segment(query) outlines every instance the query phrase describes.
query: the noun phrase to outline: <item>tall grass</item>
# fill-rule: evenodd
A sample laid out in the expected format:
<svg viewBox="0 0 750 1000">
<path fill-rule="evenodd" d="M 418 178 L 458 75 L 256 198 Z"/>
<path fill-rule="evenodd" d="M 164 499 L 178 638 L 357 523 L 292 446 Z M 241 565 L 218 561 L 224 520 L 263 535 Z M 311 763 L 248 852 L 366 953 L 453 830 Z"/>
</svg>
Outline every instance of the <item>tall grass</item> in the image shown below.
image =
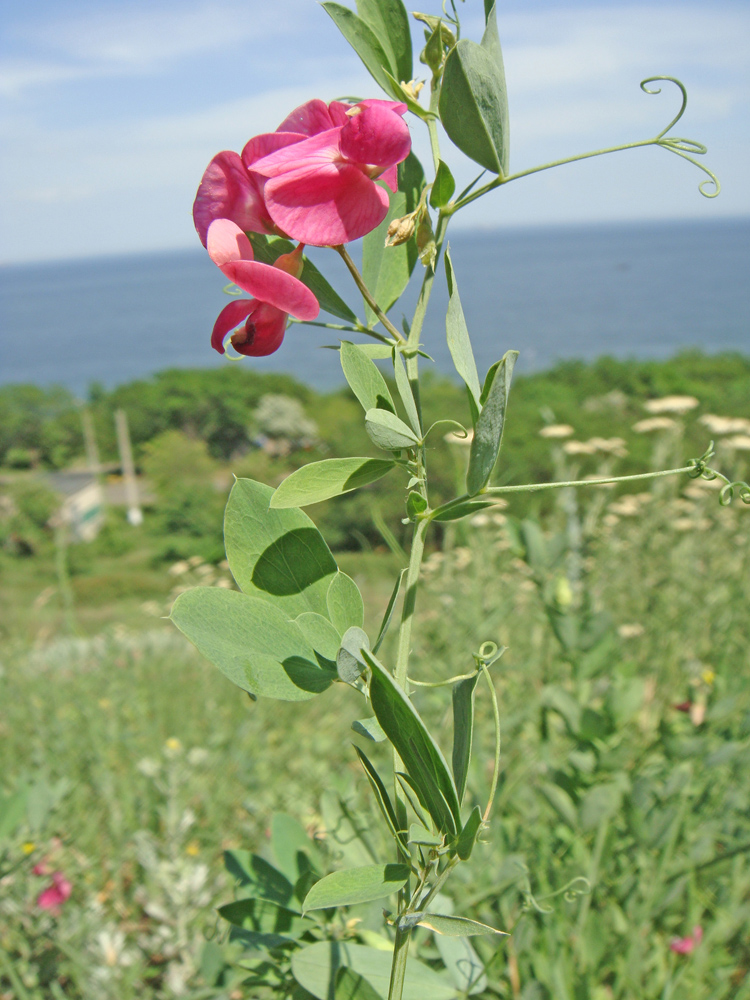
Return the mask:
<svg viewBox="0 0 750 1000">
<path fill-rule="evenodd" d="M 456 911 L 513 931 L 509 943 L 495 947 L 474 938 L 490 973 L 478 995 L 527 1000 L 741 1000 L 750 996 L 750 663 L 750 510 L 738 504 L 721 509 L 710 486 L 680 483 L 628 500 L 604 490 L 562 497 L 536 539 L 506 511 L 461 524 L 427 560 L 413 675 L 426 682 L 463 672 L 481 641 L 491 639 L 509 648 L 493 670 L 503 718 L 503 772 L 493 820 L 475 865 L 450 888 Z M 4 793 L 31 788 L 24 813 L 0 843 L 0 989 L 13 998 L 245 997 L 237 945 L 224 940 L 211 907 L 232 894 L 220 864 L 221 849 L 243 845 L 263 851 L 272 812 L 287 811 L 328 842 L 320 797 L 340 794 L 366 826 L 373 808 L 364 779 L 354 765 L 349 725 L 362 708 L 343 684 L 304 707 L 246 699 L 158 618 L 146 632 L 114 627 L 95 638 L 60 637 L 37 648 L 16 646 L 3 662 L 0 678 L 0 763 Z M 375 620 L 387 597 L 394 559 L 372 553 L 346 556 L 345 569 L 361 579 Z M 490 709 L 479 688 L 471 797 L 481 803 L 489 791 Z M 34 901 L 50 877 L 31 872 L 39 863 L 70 878 L 74 892 L 57 914 L 40 911 Z M 443 725 L 443 745 L 449 747 L 450 723 L 441 693 L 415 694 L 419 709 Z M 599 622 L 596 642 L 560 641 L 562 617 Z M 428 932 L 420 929 L 416 944 L 424 960 L 442 961 Z M 703 937 L 690 954 L 678 954 L 669 946 L 700 927 Z"/>
</svg>

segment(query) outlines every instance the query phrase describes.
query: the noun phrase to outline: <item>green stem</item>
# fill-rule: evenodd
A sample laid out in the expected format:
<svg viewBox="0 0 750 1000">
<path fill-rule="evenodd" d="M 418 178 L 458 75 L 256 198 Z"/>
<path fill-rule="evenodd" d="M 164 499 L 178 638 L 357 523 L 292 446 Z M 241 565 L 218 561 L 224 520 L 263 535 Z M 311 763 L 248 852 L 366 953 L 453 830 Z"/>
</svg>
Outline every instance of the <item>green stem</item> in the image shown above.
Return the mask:
<svg viewBox="0 0 750 1000">
<path fill-rule="evenodd" d="M 529 485 L 493 487 L 487 489 L 484 493 L 493 495 L 513 492 L 537 492 L 542 490 L 569 487 L 589 486 L 645 480 L 686 473 L 694 471 L 695 466 L 691 465 L 684 467 L 656 472 L 622 476 L 618 476 L 561 482 L 528 484 Z"/>
<path fill-rule="evenodd" d="M 338 324 L 326 322 L 298 320 L 291 316 L 289 319 L 290 324 L 307 325 L 340 331 L 359 333 L 365 334 L 389 345 L 390 341 L 384 336 L 378 332 L 374 331 L 363 325 L 354 326 L 342 324 Z"/>
<path fill-rule="evenodd" d="M 489 487 L 478 494 L 464 494 L 436 508 L 425 516 L 425 520 L 432 520 L 437 516 L 469 500 L 476 499 L 490 498 L 495 495 L 501 495 L 506 493 L 533 492 L 571 487 L 581 487 L 646 480 L 690 472 L 694 472 L 696 466 L 690 465 L 684 467 L 656 472 L 631 475 L 557 482 L 527 484 L 512 486 Z"/>
<path fill-rule="evenodd" d="M 456 854 L 446 866 L 423 900 L 418 905 L 420 910 L 426 909 L 430 902 L 443 886 L 456 866 L 461 862 Z"/>
<path fill-rule="evenodd" d="M 487 665 L 483 662 L 481 668 L 488 685 L 492 702 L 495 727 L 495 751 L 493 776 L 489 798 L 483 817 L 483 822 L 488 823 L 497 789 L 500 770 L 501 748 L 501 739 L 500 716 L 496 692 Z"/>
<path fill-rule="evenodd" d="M 412 929 L 402 929 L 398 926 L 396 931 L 389 989 L 388 1000 L 401 1000 L 403 992 L 410 939 Z"/>
<path fill-rule="evenodd" d="M 511 181 L 542 171 L 581 160 L 624 150 L 659 144 L 659 137 L 610 147 L 549 162 L 545 164 L 527 169 L 507 176 L 499 176 L 492 181 L 456 202 L 446 210 L 452 214 L 492 190 Z"/>
<path fill-rule="evenodd" d="M 399 342 L 406 342 L 404 337 L 391 322 L 379 307 L 365 283 L 363 278 L 343 244 L 332 248 L 340 255 L 351 274 L 366 302 L 389 333 Z"/>
</svg>

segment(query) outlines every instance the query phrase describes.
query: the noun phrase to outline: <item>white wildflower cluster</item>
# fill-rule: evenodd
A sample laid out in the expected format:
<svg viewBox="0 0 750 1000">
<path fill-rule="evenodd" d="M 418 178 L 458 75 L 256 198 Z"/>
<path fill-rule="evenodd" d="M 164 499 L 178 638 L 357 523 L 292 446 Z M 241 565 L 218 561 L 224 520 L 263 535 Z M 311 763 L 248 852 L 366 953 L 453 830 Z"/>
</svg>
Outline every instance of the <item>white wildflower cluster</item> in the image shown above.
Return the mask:
<svg viewBox="0 0 750 1000">
<path fill-rule="evenodd" d="M 572 436 L 575 432 L 572 426 L 565 424 L 553 424 L 543 427 L 538 433 L 542 438 L 555 440 L 564 439 Z"/>
<path fill-rule="evenodd" d="M 671 413 L 679 415 L 684 415 L 699 405 L 699 400 L 695 397 L 684 395 L 672 395 L 648 400 L 643 404 L 646 411 L 653 415 L 660 414 Z"/>
<path fill-rule="evenodd" d="M 625 440 L 620 437 L 611 438 L 593 437 L 586 441 L 568 440 L 562 446 L 565 453 L 572 456 L 603 454 L 618 457 L 626 457 L 628 453 Z"/>
</svg>

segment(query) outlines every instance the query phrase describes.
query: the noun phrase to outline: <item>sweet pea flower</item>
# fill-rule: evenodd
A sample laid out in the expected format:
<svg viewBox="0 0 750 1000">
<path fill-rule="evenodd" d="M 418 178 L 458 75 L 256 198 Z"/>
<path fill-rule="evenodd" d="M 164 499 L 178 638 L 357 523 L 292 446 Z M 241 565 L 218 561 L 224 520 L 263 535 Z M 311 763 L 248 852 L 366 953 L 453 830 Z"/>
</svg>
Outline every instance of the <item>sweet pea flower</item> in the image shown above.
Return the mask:
<svg viewBox="0 0 750 1000">
<path fill-rule="evenodd" d="M 703 935 L 703 931 L 701 926 L 698 925 L 694 927 L 692 934 L 682 938 L 673 939 L 670 944 L 670 950 L 678 954 L 690 954 L 701 943 Z"/>
<path fill-rule="evenodd" d="M 37 906 L 41 909 L 50 911 L 54 913 L 59 912 L 60 908 L 70 897 L 72 890 L 72 883 L 60 872 L 54 872 L 52 876 L 52 884 L 40 893 L 37 899 Z"/>
<path fill-rule="evenodd" d="M 367 100 L 351 106 L 335 101 L 327 109 L 322 102 L 312 101 L 293 112 L 281 127 L 291 125 L 310 136 L 301 142 L 285 146 L 252 163 L 250 173 L 265 178 L 264 197 L 267 210 L 276 225 L 293 238 L 312 245 L 335 246 L 359 238 L 377 227 L 388 213 L 389 196 L 374 180 L 379 177 L 395 192 L 397 185 L 397 165 L 408 156 L 411 146 L 410 132 L 402 117 L 407 109 L 405 104 L 379 100 Z"/>
<path fill-rule="evenodd" d="M 335 246 L 363 236 L 382 222 L 389 208 L 388 194 L 374 182 L 379 177 L 395 192 L 397 185 L 397 164 L 406 158 L 411 148 L 411 136 L 402 116 L 408 108 L 402 103 L 369 99 L 353 106 L 337 100 L 328 105 L 317 98 L 294 110 L 274 132 L 256 136 L 247 143 L 241 155 L 227 150 L 217 155 L 209 165 L 200 184 L 193 209 L 195 227 L 205 246 L 210 222 L 221 217 L 232 220 L 244 231 L 285 235 L 310 245 Z"/>
<path fill-rule="evenodd" d="M 232 282 L 255 297 L 232 301 L 220 312 L 213 329 L 210 345 L 220 353 L 224 353 L 224 339 L 229 332 L 243 324 L 232 336 L 231 343 L 238 352 L 250 356 L 266 356 L 279 348 L 285 332 L 288 313 L 302 320 L 314 320 L 320 311 L 316 296 L 297 278 L 302 268 L 302 244 L 292 253 L 282 256 L 272 265 L 256 262 L 249 239 L 237 224 L 227 219 L 217 219 L 209 225 L 207 233 L 207 249 L 212 260 Z"/>
</svg>

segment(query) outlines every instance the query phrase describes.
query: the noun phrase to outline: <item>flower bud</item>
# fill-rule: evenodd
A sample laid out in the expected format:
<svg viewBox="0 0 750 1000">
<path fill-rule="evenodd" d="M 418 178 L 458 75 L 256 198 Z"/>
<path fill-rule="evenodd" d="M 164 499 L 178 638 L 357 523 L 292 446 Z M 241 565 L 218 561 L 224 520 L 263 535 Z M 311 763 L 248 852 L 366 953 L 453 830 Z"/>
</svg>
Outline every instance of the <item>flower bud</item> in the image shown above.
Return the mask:
<svg viewBox="0 0 750 1000">
<path fill-rule="evenodd" d="M 406 242 L 413 236 L 416 226 L 416 213 L 412 212 L 403 217 L 392 220 L 388 227 L 385 246 L 397 246 Z"/>
</svg>

